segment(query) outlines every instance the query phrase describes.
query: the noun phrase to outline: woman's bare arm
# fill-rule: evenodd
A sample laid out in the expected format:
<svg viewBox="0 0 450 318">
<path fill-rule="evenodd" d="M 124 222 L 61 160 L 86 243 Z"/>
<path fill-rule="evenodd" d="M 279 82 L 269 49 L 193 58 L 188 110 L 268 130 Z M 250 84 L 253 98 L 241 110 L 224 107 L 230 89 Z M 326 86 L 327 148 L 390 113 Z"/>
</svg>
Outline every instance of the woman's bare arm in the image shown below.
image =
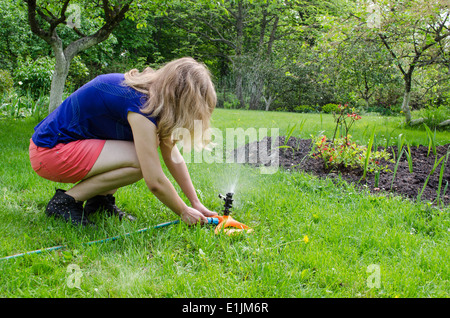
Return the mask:
<svg viewBox="0 0 450 318">
<path fill-rule="evenodd" d="M 175 189 L 164 173 L 161 166 L 159 156 L 157 149 L 158 145 L 158 137 L 156 131 L 156 126 L 143 116 L 137 113 L 129 112 L 127 117 L 132 129 L 135 147 L 143 177 L 150 191 L 164 204 L 183 219 L 186 223 L 191 224 L 195 223 L 199 220 L 206 222 L 206 217 L 201 213 L 194 209 L 187 206 L 177 193 Z"/>
<path fill-rule="evenodd" d="M 161 154 L 165 163 L 171 174 L 180 187 L 181 189 L 188 199 L 193 207 L 201 212 L 206 216 L 213 216 L 218 214 L 211 211 L 204 207 L 198 198 L 194 187 L 187 167 L 183 157 L 174 143 L 169 139 L 165 139 L 160 141 L 160 146 Z"/>
</svg>

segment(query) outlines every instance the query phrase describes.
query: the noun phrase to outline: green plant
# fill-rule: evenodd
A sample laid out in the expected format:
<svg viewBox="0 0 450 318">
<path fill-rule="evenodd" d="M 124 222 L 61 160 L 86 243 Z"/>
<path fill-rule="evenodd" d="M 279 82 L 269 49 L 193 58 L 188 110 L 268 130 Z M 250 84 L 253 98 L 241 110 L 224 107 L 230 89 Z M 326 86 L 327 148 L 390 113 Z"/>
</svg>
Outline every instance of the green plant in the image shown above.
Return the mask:
<svg viewBox="0 0 450 318">
<path fill-rule="evenodd" d="M 405 152 L 407 158 L 409 171 L 411 173 L 413 173 L 413 165 L 411 151 L 409 143 L 407 143 L 407 152 Z"/>
<path fill-rule="evenodd" d="M 434 133 L 433 134 L 431 130 L 425 123 L 423 124 L 426 130 L 428 137 L 428 150 L 427 157 L 430 153 L 430 149 L 434 150 L 433 151 L 433 153 L 436 157 L 436 129 L 434 129 Z"/>
<path fill-rule="evenodd" d="M 433 166 L 433 167 L 427 177 L 421 191 L 418 196 L 416 200 L 420 201 L 423 193 L 428 183 L 430 176 L 434 173 L 436 169 L 443 160 L 445 159 L 444 163 L 441 165 L 444 167 L 448 159 L 449 154 L 450 152 L 446 152 L 448 153 L 444 155 L 438 160 L 436 160 Z M 441 171 L 439 181 L 439 192 L 442 184 L 442 182 L 443 172 L 445 168 L 442 168 L 441 166 Z"/>
<path fill-rule="evenodd" d="M 338 110 L 338 106 L 340 105 L 337 104 L 329 103 L 323 106 L 322 107 L 322 112 L 326 113 L 330 113 L 334 112 Z"/>
<path fill-rule="evenodd" d="M 3 94 L 0 106 L 0 111 L 2 116 L 7 117 L 16 118 L 20 117 L 20 113 L 21 103 L 20 98 L 17 93 L 14 93 L 10 94 L 7 93 Z"/>
<path fill-rule="evenodd" d="M 284 149 L 291 149 L 293 154 L 294 154 L 295 151 L 293 147 L 287 145 L 287 144 L 293 133 L 296 127 L 296 125 L 295 123 L 292 127 L 289 125 L 288 124 L 287 133 L 285 137 L 283 145 L 282 145 L 277 148 Z"/>
<path fill-rule="evenodd" d="M 365 179 L 366 177 L 367 172 L 369 168 L 369 161 L 371 160 L 372 148 L 374 140 L 375 134 L 375 130 L 373 130 L 369 143 L 366 150 L 364 162 L 364 170 L 363 175 L 361 179 Z M 378 168 L 374 170 L 377 172 L 379 172 Z M 373 159 L 372 160 L 373 162 Z"/>
<path fill-rule="evenodd" d="M 14 118 L 19 118 L 32 117 L 39 121 L 43 119 L 48 113 L 47 107 L 48 103 L 48 96 L 46 96 L 41 92 L 34 97 L 30 91 L 27 91 L 25 95 L 21 96 L 15 92 L 13 93 L 7 93 L 3 94 L 0 100 L 0 116 Z"/>
<path fill-rule="evenodd" d="M 293 110 L 298 113 L 311 113 L 316 112 L 316 109 L 314 107 L 307 105 L 298 105 L 300 106 L 295 106 Z"/>
<path fill-rule="evenodd" d="M 418 112 L 418 115 L 420 118 L 424 118 L 425 122 L 426 125 L 432 129 L 434 129 L 439 128 L 438 124 L 450 118 L 450 108 L 448 104 L 446 105 L 442 105 L 438 107 L 429 106 L 423 109 Z"/>
<path fill-rule="evenodd" d="M 0 69 L 0 94 L 7 93 L 11 91 L 13 87 L 13 80 L 11 75 L 9 71 Z"/>
<path fill-rule="evenodd" d="M 402 150 L 398 156 L 397 159 L 394 169 L 393 175 L 391 183 L 391 187 L 390 188 L 392 189 L 395 178 L 397 172 L 401 157 L 404 151 L 404 149 L 402 149 Z"/>
<path fill-rule="evenodd" d="M 41 91 L 49 91 L 50 89 L 53 73 L 55 64 L 54 60 L 50 57 L 46 56 L 47 57 L 41 57 L 33 61 L 29 56 L 24 60 L 18 59 L 18 66 L 15 71 L 14 76 L 17 81 L 21 83 L 20 86 L 23 91 L 31 91 L 33 96 L 34 97 L 38 96 Z"/>
<path fill-rule="evenodd" d="M 343 138 L 337 138 L 332 142 L 327 140 L 326 136 L 315 137 L 313 140 L 314 147 L 310 154 L 312 157 L 323 161 L 325 168 L 329 169 L 332 168 L 360 168 L 367 172 L 385 171 L 388 170 L 388 166 L 381 164 L 382 159 L 386 161 L 390 159 L 390 155 L 386 150 L 373 152 L 368 150 L 369 146 L 367 147 L 359 145 L 351 140 L 351 134 Z"/>
<path fill-rule="evenodd" d="M 439 182 L 437 192 L 437 196 L 436 201 L 439 203 L 441 193 L 441 189 L 442 185 L 444 172 L 446 164 L 448 160 L 450 154 L 450 150 L 446 152 L 445 159 L 442 164 L 440 170 L 439 178 Z M 448 185 L 448 181 L 447 179 L 446 184 L 442 196 L 444 196 Z"/>
</svg>

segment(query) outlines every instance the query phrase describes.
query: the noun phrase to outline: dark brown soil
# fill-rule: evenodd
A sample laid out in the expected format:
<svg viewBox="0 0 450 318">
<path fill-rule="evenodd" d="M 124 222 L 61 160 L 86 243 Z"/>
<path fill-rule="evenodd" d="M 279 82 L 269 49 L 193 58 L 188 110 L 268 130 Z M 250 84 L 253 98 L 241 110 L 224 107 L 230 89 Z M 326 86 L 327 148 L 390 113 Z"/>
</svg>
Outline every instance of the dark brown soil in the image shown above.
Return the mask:
<svg viewBox="0 0 450 318">
<path fill-rule="evenodd" d="M 286 145 L 292 148 L 279 148 L 279 166 L 287 170 L 297 170 L 306 172 L 324 178 L 330 178 L 334 180 L 338 180 L 339 176 L 344 180 L 355 184 L 362 187 L 367 187 L 372 193 L 391 192 L 415 200 L 417 199 L 418 195 L 422 190 L 426 180 L 432 169 L 435 163 L 435 157 L 432 151 L 428 154 L 428 147 L 424 146 L 415 146 L 411 147 L 411 154 L 413 165 L 413 172 L 410 174 L 407 158 L 404 153 L 400 160 L 393 184 L 392 181 L 396 163 L 386 162 L 381 162 L 381 164 L 388 165 L 390 171 L 384 171 L 380 173 L 378 185 L 379 186 L 375 187 L 375 178 L 374 174 L 368 174 L 365 180 L 361 180 L 363 173 L 363 169 L 349 169 L 333 170 L 325 169 L 323 161 L 310 157 L 311 146 L 311 139 L 298 139 L 292 136 L 288 141 Z M 442 162 L 430 177 L 421 197 L 422 201 L 426 200 L 435 203 L 437 196 L 437 190 L 439 186 L 439 176 Z M 440 200 L 447 206 L 450 202 L 450 158 L 446 163 L 442 182 Z M 246 155 L 245 162 L 258 166 L 262 164 L 259 153 L 261 142 L 265 142 L 264 145 L 271 145 L 270 136 L 255 144 L 258 151 L 258 157 L 255 153 L 248 155 L 251 144 L 244 145 Z M 436 150 L 438 160 L 447 153 L 450 148 L 450 143 L 442 146 L 438 146 Z M 387 148 L 390 154 L 393 150 L 397 155 L 397 146 L 392 146 Z M 281 136 L 278 145 L 284 145 L 285 137 Z M 442 195 L 447 181 L 449 184 L 447 191 Z M 270 150 L 265 152 L 270 154 Z"/>
</svg>

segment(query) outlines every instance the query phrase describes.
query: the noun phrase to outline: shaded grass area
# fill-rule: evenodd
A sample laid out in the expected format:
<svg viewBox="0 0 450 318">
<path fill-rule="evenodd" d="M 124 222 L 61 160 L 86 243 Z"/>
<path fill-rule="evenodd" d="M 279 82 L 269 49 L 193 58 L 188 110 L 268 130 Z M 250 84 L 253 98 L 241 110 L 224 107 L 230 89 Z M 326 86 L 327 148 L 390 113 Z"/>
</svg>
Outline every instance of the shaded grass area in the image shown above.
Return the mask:
<svg viewBox="0 0 450 318">
<path fill-rule="evenodd" d="M 69 247 L 62 250 L 0 262 L 0 297 L 286 297 L 448 297 L 450 288 L 449 251 L 450 211 L 412 203 L 395 196 L 374 196 L 343 181 L 338 184 L 302 173 L 279 170 L 273 175 L 261 175 L 258 169 L 240 165 L 195 163 L 188 166 L 199 196 L 205 205 L 219 212 L 223 204 L 216 194 L 228 191 L 232 185 L 236 185 L 233 217 L 255 229 L 252 234 L 236 237 L 214 234 L 214 228 L 209 226 L 186 227 L 183 223 L 134 235 L 112 242 L 85 247 L 84 242 L 114 236 L 176 219 L 176 215 L 161 204 L 147 189 L 143 181 L 119 190 L 116 196 L 119 207 L 137 216 L 139 221 L 132 223 L 96 215 L 97 230 L 73 227 L 44 216 L 45 206 L 57 187 L 67 189 L 70 185 L 52 183 L 39 177 L 32 171 L 28 161 L 28 142 L 35 122 L 2 120 L 0 124 L 1 161 L 0 200 L 0 257 L 31 250 L 63 244 Z M 296 118 L 275 114 L 266 116 L 240 111 L 238 116 L 231 111 L 218 110 L 214 118 L 214 126 L 233 127 L 234 121 L 238 127 L 285 127 Z M 380 285 L 375 287 L 367 282 L 371 279 L 370 264 L 380 268 Z M 76 265 L 82 275 L 79 279 L 79 288 L 71 288 L 74 278 L 71 265 Z M 318 114 L 311 118 L 311 126 L 317 125 Z"/>
</svg>

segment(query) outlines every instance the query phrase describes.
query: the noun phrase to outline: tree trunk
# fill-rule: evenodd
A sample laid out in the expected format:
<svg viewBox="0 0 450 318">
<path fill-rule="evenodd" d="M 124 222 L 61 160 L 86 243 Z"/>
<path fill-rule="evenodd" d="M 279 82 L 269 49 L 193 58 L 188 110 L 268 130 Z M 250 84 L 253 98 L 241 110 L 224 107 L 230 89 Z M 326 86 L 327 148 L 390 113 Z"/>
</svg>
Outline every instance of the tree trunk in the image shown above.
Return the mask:
<svg viewBox="0 0 450 318">
<path fill-rule="evenodd" d="M 412 74 L 413 68 L 411 67 L 409 71 L 404 76 L 405 86 L 405 90 L 402 104 L 401 109 L 405 117 L 405 123 L 409 125 L 411 121 L 411 113 L 409 104 L 410 102 L 411 94 L 411 90 Z"/>
<path fill-rule="evenodd" d="M 267 100 L 264 95 L 263 97 L 265 104 L 265 111 L 269 111 L 270 107 L 271 104 L 274 100 L 271 95 L 270 97 L 269 95 L 269 97 Z"/>
<path fill-rule="evenodd" d="M 250 99 L 249 109 L 254 110 L 255 110 L 259 109 L 260 101 L 262 96 L 262 92 L 264 84 L 264 82 L 261 78 L 261 76 L 257 75 L 257 77 L 252 84 L 251 94 Z"/>
<path fill-rule="evenodd" d="M 405 118 L 405 121 L 408 125 L 411 121 L 411 113 L 409 105 L 410 101 L 411 93 L 410 91 L 405 91 L 401 108 L 404 114 Z"/>
<path fill-rule="evenodd" d="M 68 75 L 69 66 L 70 62 L 61 65 L 55 65 L 55 69 L 52 80 L 51 85 L 50 95 L 49 108 L 49 113 L 55 110 L 62 102 L 62 98 L 65 86 L 65 82 Z"/>
<path fill-rule="evenodd" d="M 62 102 L 62 98 L 69 69 L 72 58 L 65 55 L 63 48 L 62 41 L 57 37 L 53 37 L 54 41 L 52 44 L 53 51 L 55 55 L 55 66 L 51 84 L 49 106 L 49 113 L 55 110 Z"/>
<path fill-rule="evenodd" d="M 236 95 L 240 103 L 239 108 L 243 108 L 245 107 L 245 103 L 243 95 L 243 78 L 240 70 L 237 71 L 236 82 Z"/>
<path fill-rule="evenodd" d="M 39 8 L 36 0 L 24 0 L 27 4 L 28 22 L 32 32 L 44 40 L 51 46 L 55 56 L 55 68 L 52 79 L 50 95 L 49 114 L 61 104 L 66 80 L 68 73 L 70 64 L 72 60 L 78 53 L 107 39 L 114 28 L 125 18 L 125 14 L 130 8 L 131 0 L 121 6 L 117 6 L 112 9 L 108 0 L 102 0 L 102 6 L 104 13 L 105 24 L 101 28 L 91 35 L 87 36 L 73 26 L 71 27 L 80 38 L 72 42 L 64 49 L 63 42 L 57 33 L 57 26 L 63 24 L 70 25 L 67 20 L 72 17 L 66 17 L 66 13 L 70 0 L 65 0 L 58 16 L 53 15 L 50 11 Z M 47 30 L 42 29 L 36 18 L 37 14 L 50 25 Z"/>
<path fill-rule="evenodd" d="M 236 30 L 237 34 L 236 45 L 236 54 L 238 67 L 236 79 L 236 94 L 238 99 L 240 103 L 240 108 L 245 108 L 245 103 L 243 93 L 243 87 L 242 64 L 242 51 L 243 29 L 243 19 L 244 21 L 242 1 L 239 1 L 237 10 L 236 15 Z"/>
</svg>

